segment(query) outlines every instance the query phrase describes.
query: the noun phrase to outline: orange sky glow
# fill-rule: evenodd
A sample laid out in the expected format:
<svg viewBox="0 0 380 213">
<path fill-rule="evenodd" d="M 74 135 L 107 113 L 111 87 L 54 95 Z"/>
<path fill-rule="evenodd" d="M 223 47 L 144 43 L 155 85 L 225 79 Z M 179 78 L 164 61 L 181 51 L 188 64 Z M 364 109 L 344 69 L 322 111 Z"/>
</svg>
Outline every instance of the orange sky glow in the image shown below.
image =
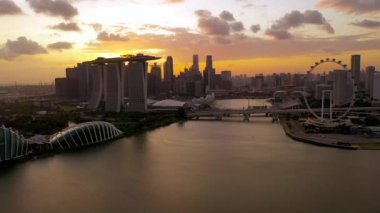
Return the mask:
<svg viewBox="0 0 380 213">
<path fill-rule="evenodd" d="M 162 63 L 167 56 L 174 56 L 175 74 L 191 66 L 193 54 L 199 54 L 202 68 L 206 55 L 213 55 L 216 71 L 231 70 L 234 75 L 245 74 L 251 76 L 259 73 L 290 72 L 305 73 L 314 62 L 324 58 L 338 58 L 349 65 L 351 54 L 362 54 L 362 68 L 371 65 L 380 68 L 380 21 L 380 5 L 377 1 L 321 0 L 290 0 L 286 3 L 273 0 L 211 0 L 206 2 L 198 0 L 191 1 L 143 0 L 138 1 L 110 0 L 0 0 L 0 84 L 12 84 L 16 82 L 20 84 L 52 83 L 55 77 L 64 77 L 66 67 L 73 67 L 76 63 L 101 57 L 113 57 L 118 55 L 144 53 L 164 58 L 156 62 Z"/>
</svg>

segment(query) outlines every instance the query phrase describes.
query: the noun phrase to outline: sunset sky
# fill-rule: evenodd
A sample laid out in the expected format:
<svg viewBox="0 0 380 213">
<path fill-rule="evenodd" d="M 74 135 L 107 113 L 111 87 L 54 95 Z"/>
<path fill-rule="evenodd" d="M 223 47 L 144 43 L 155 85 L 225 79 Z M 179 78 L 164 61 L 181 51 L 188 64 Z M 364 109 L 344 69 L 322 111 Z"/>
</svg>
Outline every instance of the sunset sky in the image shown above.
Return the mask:
<svg viewBox="0 0 380 213">
<path fill-rule="evenodd" d="M 0 84 L 25 83 L 51 83 L 55 77 L 64 77 L 65 69 L 85 60 L 92 60 L 99 56 L 106 57 L 117 56 L 121 54 L 140 53 L 151 54 L 165 58 L 169 55 L 173 56 L 176 73 L 191 65 L 192 54 L 199 54 L 203 63 L 206 55 L 213 54 L 217 71 L 232 70 L 234 74 L 248 74 L 282 72 L 303 72 L 319 58 L 337 57 L 349 64 L 350 54 L 362 54 L 363 66 L 374 65 L 380 69 L 380 0 L 289 0 L 285 1 L 275 0 L 0 0 Z"/>
</svg>

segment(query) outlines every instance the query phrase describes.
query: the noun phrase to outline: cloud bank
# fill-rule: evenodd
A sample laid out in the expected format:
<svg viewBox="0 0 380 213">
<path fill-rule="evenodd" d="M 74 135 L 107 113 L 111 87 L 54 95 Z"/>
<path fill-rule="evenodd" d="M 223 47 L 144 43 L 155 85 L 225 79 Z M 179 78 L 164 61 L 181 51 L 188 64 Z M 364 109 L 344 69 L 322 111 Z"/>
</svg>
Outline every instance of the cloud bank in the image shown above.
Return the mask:
<svg viewBox="0 0 380 213">
<path fill-rule="evenodd" d="M 0 59 L 10 60 L 15 58 L 21 55 L 31 55 L 42 54 L 47 53 L 47 50 L 41 46 L 41 45 L 34 41 L 30 40 L 25 37 L 19 37 L 16 41 L 9 40 L 5 43 L 3 48 L 0 49 Z"/>
<path fill-rule="evenodd" d="M 327 21 L 323 15 L 317 10 L 306 10 L 303 14 L 299 11 L 295 10 L 291 12 L 286 14 L 281 18 L 279 19 L 266 30 L 266 35 L 267 35 L 275 39 L 280 40 L 289 39 L 293 37 L 289 30 L 300 27 L 307 24 L 316 25 L 320 26 L 323 30 L 330 34 L 332 34 L 335 32 L 333 28 Z"/>
</svg>

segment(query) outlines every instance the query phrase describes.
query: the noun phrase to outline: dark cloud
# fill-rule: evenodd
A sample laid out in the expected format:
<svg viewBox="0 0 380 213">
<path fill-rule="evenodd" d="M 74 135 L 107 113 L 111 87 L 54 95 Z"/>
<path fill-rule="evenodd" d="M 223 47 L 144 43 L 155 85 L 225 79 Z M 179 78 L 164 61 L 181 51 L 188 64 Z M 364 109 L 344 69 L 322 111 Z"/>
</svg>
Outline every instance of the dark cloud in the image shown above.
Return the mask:
<svg viewBox="0 0 380 213">
<path fill-rule="evenodd" d="M 232 13 L 228 11 L 226 11 L 224 10 L 219 16 L 222 20 L 229 21 L 235 21 L 235 19 Z"/>
<path fill-rule="evenodd" d="M 211 16 L 206 17 L 202 16 L 199 16 L 198 22 L 198 26 L 202 33 L 209 35 L 229 35 L 230 33 L 230 25 L 225 21 L 217 17 Z"/>
<path fill-rule="evenodd" d="M 380 48 L 380 39 L 375 38 L 369 39 L 362 38 L 368 38 L 366 34 L 347 37 L 348 36 L 334 36 L 327 38 L 303 38 L 283 40 L 273 40 L 249 37 L 243 35 L 233 34 L 229 36 L 210 36 L 202 34 L 187 32 L 189 33 L 167 35 L 149 34 L 127 34 L 130 40 L 127 44 L 119 43 L 113 43 L 101 42 L 88 46 L 89 50 L 94 51 L 102 51 L 113 48 L 118 48 L 123 47 L 127 50 L 143 49 L 148 47 L 165 50 L 165 53 L 176 55 L 179 61 L 187 61 L 189 54 L 193 52 L 194 47 L 200 55 L 206 55 L 212 52 L 218 60 L 228 60 L 253 58 L 299 56 L 305 55 L 316 54 L 326 55 L 326 51 L 338 53 L 377 50 Z M 229 45 L 229 39 L 233 45 Z M 225 45 L 228 45 L 228 52 Z"/>
<path fill-rule="evenodd" d="M 72 18 L 77 15 L 78 15 L 78 10 L 73 6 L 71 4 L 68 0 L 27 0 L 32 9 L 37 13 L 40 13 L 56 17 L 62 17 L 67 20 Z"/>
<path fill-rule="evenodd" d="M 293 11 L 287 14 L 280 19 L 275 22 L 268 30 L 267 28 L 266 34 L 276 39 L 288 39 L 293 37 L 289 31 L 290 29 L 300 27 L 306 24 L 318 25 L 319 26 L 328 33 L 333 34 L 334 30 L 324 17 L 319 11 L 313 10 L 307 10 L 303 13 L 297 11 Z"/>
<path fill-rule="evenodd" d="M 47 53 L 46 49 L 36 42 L 28 39 L 25 37 L 19 37 L 16 41 L 8 40 L 4 45 L 4 47 L 0 49 L 0 59 L 10 60 L 15 58 L 21 55 L 31 55 L 42 54 Z"/>
<path fill-rule="evenodd" d="M 260 31 L 261 30 L 261 26 L 258 24 L 256 25 L 252 25 L 250 28 L 250 30 L 254 33 L 256 33 Z"/>
<path fill-rule="evenodd" d="M 234 40 L 241 40 L 247 37 L 242 33 L 245 29 L 244 25 L 241 21 L 237 21 L 234 17 L 232 13 L 228 11 L 222 11 L 219 16 L 213 16 L 211 12 L 207 10 L 199 10 L 194 12 L 198 17 L 198 27 L 203 35 L 210 36 L 213 43 L 220 44 L 228 44 L 233 43 Z"/>
<path fill-rule="evenodd" d="M 22 12 L 22 11 L 13 1 L 7 0 L 0 0 L 0 15 L 14 15 L 21 14 Z"/>
<path fill-rule="evenodd" d="M 127 41 L 130 39 L 126 36 L 118 34 L 108 33 L 104 31 L 98 34 L 97 39 L 100 41 Z"/>
<path fill-rule="evenodd" d="M 274 38 L 274 39 L 281 40 L 289 39 L 293 37 L 292 34 L 287 31 L 281 30 L 268 29 L 265 33 L 267 33 L 265 34 Z"/>
<path fill-rule="evenodd" d="M 320 0 L 317 4 L 318 7 L 325 8 L 333 8 L 337 10 L 346 12 L 351 13 L 361 14 L 362 13 L 372 13 L 380 11 L 380 1 L 378 0 Z"/>
<path fill-rule="evenodd" d="M 242 22 L 238 21 L 240 22 L 235 22 L 230 24 L 231 30 L 235 32 L 240 32 L 244 30 L 245 30 L 245 28 Z"/>
<path fill-rule="evenodd" d="M 77 23 L 73 22 L 66 23 L 62 22 L 63 23 L 60 23 L 56 25 L 49 27 L 52 29 L 64 31 L 81 31 L 81 30 Z"/>
<path fill-rule="evenodd" d="M 61 41 L 59 42 L 53 43 L 48 45 L 48 48 L 56 50 L 61 51 L 65 49 L 71 49 L 73 45 L 72 43 L 63 41 Z"/>
<path fill-rule="evenodd" d="M 360 27 L 372 29 L 376 28 L 380 28 L 380 21 L 368 20 L 362 20 L 364 21 L 354 22 L 350 24 L 356 26 Z"/>
</svg>

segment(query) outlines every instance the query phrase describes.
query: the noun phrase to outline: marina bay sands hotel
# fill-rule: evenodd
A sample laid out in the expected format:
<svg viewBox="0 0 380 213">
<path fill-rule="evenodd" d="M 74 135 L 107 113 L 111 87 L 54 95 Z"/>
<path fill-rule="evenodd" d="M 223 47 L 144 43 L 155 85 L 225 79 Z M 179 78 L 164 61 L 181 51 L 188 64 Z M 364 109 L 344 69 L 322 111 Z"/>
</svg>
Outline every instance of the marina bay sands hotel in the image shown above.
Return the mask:
<svg viewBox="0 0 380 213">
<path fill-rule="evenodd" d="M 147 61 L 161 59 L 158 57 L 150 56 L 139 54 L 135 56 L 131 55 L 122 56 L 117 58 L 99 58 L 93 61 L 85 62 L 80 64 L 75 68 L 68 68 L 66 71 L 66 78 L 59 78 L 55 80 L 57 97 L 63 97 L 67 99 L 73 99 L 78 98 L 82 101 L 88 102 L 88 109 L 95 111 L 104 107 L 105 112 L 119 112 L 123 111 L 138 112 L 145 112 L 147 109 L 147 77 L 148 65 Z M 130 98 L 128 102 L 123 101 L 126 97 Z"/>
</svg>

